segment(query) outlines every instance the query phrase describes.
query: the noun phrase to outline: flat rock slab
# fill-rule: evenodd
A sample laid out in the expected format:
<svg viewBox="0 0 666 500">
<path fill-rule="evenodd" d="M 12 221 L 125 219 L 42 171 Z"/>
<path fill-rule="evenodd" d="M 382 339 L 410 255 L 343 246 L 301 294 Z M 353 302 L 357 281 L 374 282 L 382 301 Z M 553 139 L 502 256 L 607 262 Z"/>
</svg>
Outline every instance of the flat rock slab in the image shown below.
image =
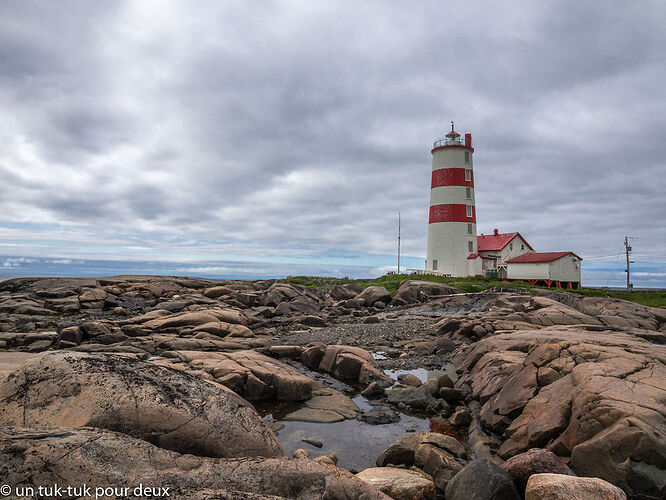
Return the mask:
<svg viewBox="0 0 666 500">
<path fill-rule="evenodd" d="M 0 432 L 0 462 L 5 473 L 2 481 L 13 486 L 32 486 L 57 484 L 61 486 L 102 485 L 134 488 L 140 484 L 152 487 L 169 488 L 170 498 L 198 500 L 241 499 L 267 499 L 284 498 L 304 500 L 318 499 L 343 500 L 361 499 L 368 500 L 389 500 L 387 496 L 343 469 L 328 465 L 322 465 L 309 459 L 275 458 L 251 458 L 231 459 L 202 457 L 165 450 L 149 443 L 123 434 L 101 429 L 56 428 L 47 430 L 37 430 L 21 428 L 3 428 Z"/>
<path fill-rule="evenodd" d="M 390 467 L 377 467 L 364 470 L 355 475 L 360 479 L 375 487 L 395 500 L 423 500 L 433 498 L 435 493 L 435 484 L 417 472 L 409 470 Z"/>
<path fill-rule="evenodd" d="M 41 356 L 41 353 L 13 352 L 0 352 L 0 381 L 27 361 L 36 356 Z"/>
<path fill-rule="evenodd" d="M 528 480 L 525 495 L 525 500 L 563 500 L 592 498 L 602 500 L 626 500 L 627 497 L 623 490 L 601 479 L 586 477 L 574 477 L 566 475 L 546 473 L 532 475 Z"/>
<path fill-rule="evenodd" d="M 351 399 L 339 392 L 323 386 L 313 392 L 313 397 L 304 403 L 303 407 L 288 414 L 284 418 L 284 420 L 289 420 L 322 423 L 332 423 L 355 418 L 361 410 Z"/>
<path fill-rule="evenodd" d="M 56 426 L 105 428 L 143 439 L 164 448 L 197 455 L 223 457 L 261 456 L 276 457 L 284 455 L 275 435 L 251 405 L 234 393 L 220 385 L 208 383 L 196 377 L 125 356 L 110 354 L 93 354 L 57 351 L 28 361 L 0 382 L 0 420 L 6 425 L 35 427 Z"/>
</svg>

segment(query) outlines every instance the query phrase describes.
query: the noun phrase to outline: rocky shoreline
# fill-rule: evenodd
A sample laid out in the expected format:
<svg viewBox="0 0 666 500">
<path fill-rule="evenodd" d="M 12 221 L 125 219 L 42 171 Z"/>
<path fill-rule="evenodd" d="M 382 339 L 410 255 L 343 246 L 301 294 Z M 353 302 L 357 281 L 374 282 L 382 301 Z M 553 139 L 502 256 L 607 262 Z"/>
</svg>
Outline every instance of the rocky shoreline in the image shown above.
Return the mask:
<svg viewBox="0 0 666 500">
<path fill-rule="evenodd" d="M 231 498 L 617 498 L 666 499 L 666 311 L 615 299 L 584 297 L 564 292 L 503 289 L 470 294 L 438 283 L 406 281 L 393 297 L 382 287 L 333 286 L 329 292 L 276 281 L 241 281 L 172 277 L 122 276 L 109 278 L 18 278 L 0 284 L 0 482 L 16 488 L 55 484 L 96 484 L 132 488 L 140 484 L 169 489 L 172 498 L 204 499 Z M 339 456 L 315 452 L 328 446 L 313 435 L 293 457 L 285 457 L 279 427 L 303 422 L 324 426 L 355 421 L 381 429 L 408 416 L 418 416 L 428 428 L 391 439 L 366 469 L 349 471 L 337 466 Z M 286 408 L 279 419 L 254 410 L 275 406 Z M 429 371 L 431 378 L 415 376 L 415 370 Z"/>
</svg>

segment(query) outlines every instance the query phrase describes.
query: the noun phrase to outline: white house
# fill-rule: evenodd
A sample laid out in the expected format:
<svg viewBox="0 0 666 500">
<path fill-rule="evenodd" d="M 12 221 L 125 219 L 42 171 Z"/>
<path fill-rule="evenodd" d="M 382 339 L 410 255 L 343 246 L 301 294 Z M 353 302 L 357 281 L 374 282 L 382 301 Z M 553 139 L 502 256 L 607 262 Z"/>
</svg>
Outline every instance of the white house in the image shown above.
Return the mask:
<svg viewBox="0 0 666 500">
<path fill-rule="evenodd" d="M 533 247 L 518 232 L 506 233 L 499 233 L 498 229 L 494 229 L 493 235 L 481 235 L 477 237 L 477 242 L 478 254 L 483 263 L 483 271 L 492 270 L 498 271 L 499 278 L 507 278 L 507 268 L 506 263 L 508 260 L 523 254 L 534 252 Z"/>
<path fill-rule="evenodd" d="M 535 285 L 545 285 L 549 287 L 554 286 L 558 288 L 580 288 L 581 276 L 581 267 L 580 263 L 583 259 L 569 250 L 568 252 L 526 253 L 510 259 L 506 261 L 508 280 L 523 280 Z"/>
</svg>

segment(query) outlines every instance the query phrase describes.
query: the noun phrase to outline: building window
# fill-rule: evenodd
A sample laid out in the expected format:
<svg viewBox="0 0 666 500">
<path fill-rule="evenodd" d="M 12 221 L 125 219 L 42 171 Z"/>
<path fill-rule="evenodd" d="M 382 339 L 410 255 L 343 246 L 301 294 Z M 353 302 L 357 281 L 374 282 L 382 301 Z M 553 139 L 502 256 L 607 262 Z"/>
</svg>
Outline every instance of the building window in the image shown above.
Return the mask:
<svg viewBox="0 0 666 500">
<path fill-rule="evenodd" d="M 470 223 L 467 224 L 467 229 L 468 235 L 472 235 L 473 233 L 473 225 Z"/>
<path fill-rule="evenodd" d="M 465 151 L 465 162 L 468 163 L 470 162 L 470 153 L 467 151 Z"/>
<path fill-rule="evenodd" d="M 465 180 L 467 181 L 471 181 L 471 169 L 465 169 Z"/>
<path fill-rule="evenodd" d="M 521 250 L 524 250 L 525 249 L 524 244 L 521 244 Z"/>
<path fill-rule="evenodd" d="M 471 199 L 471 189 L 472 188 L 468 187 L 466 189 L 466 197 L 467 199 Z"/>
<path fill-rule="evenodd" d="M 474 242 L 470 241 L 468 243 L 468 248 L 470 253 L 474 252 L 473 251 L 473 243 Z"/>
<path fill-rule="evenodd" d="M 433 260 L 432 264 L 433 264 L 432 266 L 433 270 L 437 270 L 437 266 L 438 262 L 437 260 Z"/>
<path fill-rule="evenodd" d="M 467 217 L 471 217 L 473 216 L 473 212 L 472 205 L 467 205 L 466 208 L 467 213 Z"/>
<path fill-rule="evenodd" d="M 510 250 L 513 250 L 513 245 L 512 242 L 509 246 Z"/>
</svg>

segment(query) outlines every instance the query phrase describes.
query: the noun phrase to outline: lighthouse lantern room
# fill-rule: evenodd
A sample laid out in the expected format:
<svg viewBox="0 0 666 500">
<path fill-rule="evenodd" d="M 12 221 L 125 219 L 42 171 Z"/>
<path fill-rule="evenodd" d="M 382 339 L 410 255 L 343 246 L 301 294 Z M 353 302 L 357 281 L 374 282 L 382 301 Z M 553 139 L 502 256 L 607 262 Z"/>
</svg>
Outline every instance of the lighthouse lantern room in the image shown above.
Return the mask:
<svg viewBox="0 0 666 500">
<path fill-rule="evenodd" d="M 481 261 L 478 255 L 476 229 L 476 214 L 474 192 L 473 151 L 471 134 L 467 133 L 462 142 L 451 121 L 451 131 L 434 143 L 431 152 L 433 156 L 426 268 L 426 272 L 459 277 L 482 274 Z"/>
</svg>

